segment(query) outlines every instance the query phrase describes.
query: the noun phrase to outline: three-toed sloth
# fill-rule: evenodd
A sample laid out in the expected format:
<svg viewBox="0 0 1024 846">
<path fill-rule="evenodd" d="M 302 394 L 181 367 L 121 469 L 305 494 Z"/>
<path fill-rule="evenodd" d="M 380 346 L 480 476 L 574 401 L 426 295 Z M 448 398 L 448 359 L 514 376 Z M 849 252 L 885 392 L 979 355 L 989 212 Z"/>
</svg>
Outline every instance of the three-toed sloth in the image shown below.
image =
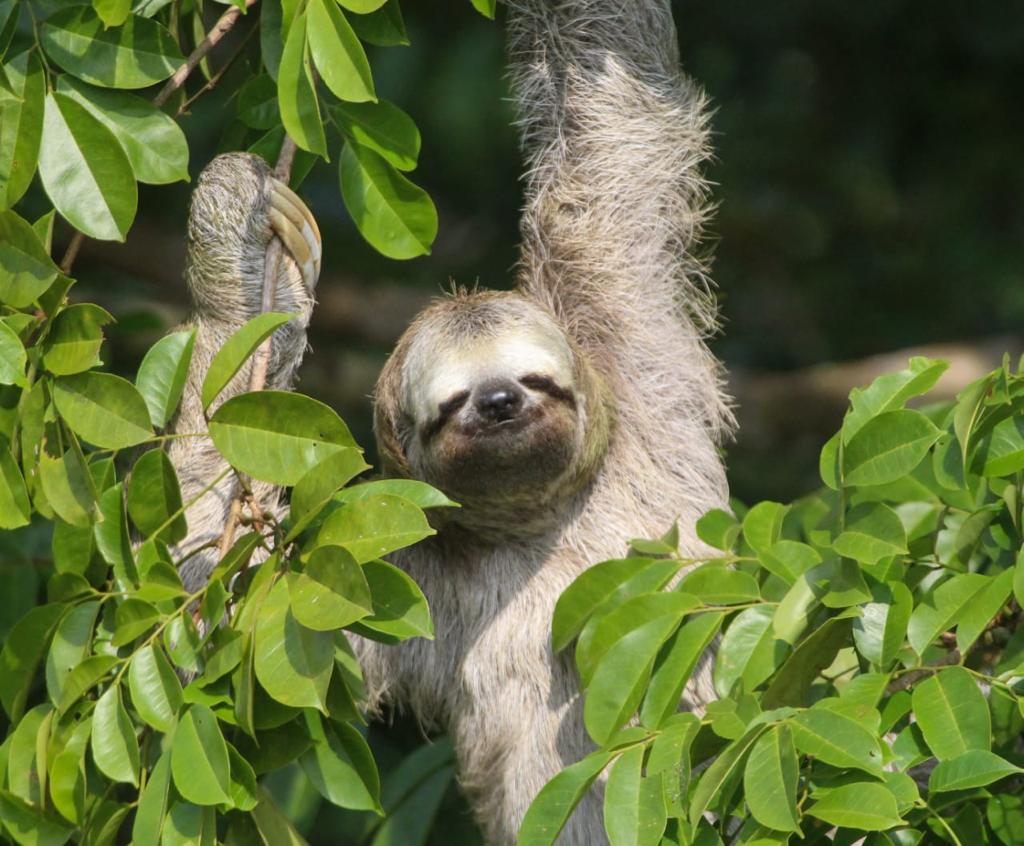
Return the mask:
<svg viewBox="0 0 1024 846">
<path fill-rule="evenodd" d="M 703 341 L 715 325 L 715 309 L 697 247 L 708 209 L 701 167 L 708 154 L 705 101 L 681 74 L 668 0 L 513 0 L 509 13 L 511 74 L 527 163 L 521 258 L 515 290 L 458 292 L 430 304 L 406 331 L 378 379 L 374 426 L 385 473 L 429 481 L 460 503 L 435 536 L 391 558 L 420 584 L 433 614 L 437 638 L 389 646 L 358 640 L 372 710 L 386 705 L 410 710 L 423 724 L 449 731 L 457 752 L 460 779 L 491 844 L 511 844 L 530 801 L 548 779 L 590 750 L 572 659 L 551 652 L 551 615 L 559 593 L 592 563 L 624 555 L 628 538 L 658 535 L 678 519 L 683 555 L 705 554 L 693 526 L 703 511 L 725 504 L 728 491 L 717 445 L 732 423 L 717 364 Z M 319 259 L 319 237 L 307 209 L 256 158 L 236 154 L 217 158 L 198 180 L 190 216 L 188 281 L 195 299 L 197 338 L 190 382 L 176 426 L 181 431 L 203 430 L 198 388 L 210 360 L 225 338 L 259 310 L 265 248 L 276 233 L 295 259 L 283 262 L 275 309 L 303 315 L 275 334 L 268 387 L 288 389 L 301 358 Z M 207 440 L 181 439 L 170 448 L 188 499 L 226 465 Z M 189 510 L 190 546 L 221 533 L 231 498 L 230 480 Z M 591 796 L 575 812 L 560 842 L 591 846 L 605 841 L 599 797 Z M 215 563 L 212 549 L 187 561 L 186 581 L 201 583 Z M 685 694 L 692 705 L 713 697 L 706 665 Z M 243 370 L 220 399 L 245 389 L 249 375 Z M 265 505 L 276 493 L 266 488 L 257 491 Z"/>
</svg>

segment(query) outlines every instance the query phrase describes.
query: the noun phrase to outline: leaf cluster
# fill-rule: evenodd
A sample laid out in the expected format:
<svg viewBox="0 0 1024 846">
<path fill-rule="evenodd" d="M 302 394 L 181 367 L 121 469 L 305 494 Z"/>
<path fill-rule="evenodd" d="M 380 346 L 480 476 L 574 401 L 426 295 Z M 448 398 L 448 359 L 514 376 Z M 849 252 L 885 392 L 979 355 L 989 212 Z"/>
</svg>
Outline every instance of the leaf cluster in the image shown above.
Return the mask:
<svg viewBox="0 0 1024 846">
<path fill-rule="evenodd" d="M 1024 479 L 1024 373 L 1005 365 L 963 390 L 954 403 L 921 404 L 947 365 L 917 357 L 906 367 L 854 392 L 841 429 L 821 451 L 822 490 L 788 505 L 772 502 L 709 512 L 696 525 L 701 540 L 722 553 L 711 559 L 680 556 L 676 529 L 657 541 L 634 541 L 632 557 L 600 563 L 580 576 L 560 597 L 553 620 L 553 649 L 573 649 L 585 696 L 583 720 L 598 750 L 558 774 L 540 793 L 527 814 L 518 842 L 526 846 L 552 843 L 577 802 L 600 778 L 604 783 L 604 824 L 612 846 L 817 843 L 924 844 L 1017 844 L 1024 838 L 1024 809 L 1020 798 L 1024 761 L 1024 629 L 1020 625 L 1024 569 L 1021 493 Z M 717 694 L 700 715 L 676 710 L 697 676 Z M 715 643 L 714 671 L 702 671 L 700 656 Z"/>
</svg>

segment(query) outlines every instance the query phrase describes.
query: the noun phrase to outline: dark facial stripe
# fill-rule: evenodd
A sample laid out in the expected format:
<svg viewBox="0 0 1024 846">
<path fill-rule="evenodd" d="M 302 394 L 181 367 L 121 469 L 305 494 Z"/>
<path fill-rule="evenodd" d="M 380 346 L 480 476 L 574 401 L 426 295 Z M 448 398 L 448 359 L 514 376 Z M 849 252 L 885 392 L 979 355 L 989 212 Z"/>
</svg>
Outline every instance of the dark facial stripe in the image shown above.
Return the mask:
<svg viewBox="0 0 1024 846">
<path fill-rule="evenodd" d="M 427 443 L 437 435 L 455 413 L 459 411 L 470 396 L 470 391 L 460 391 L 439 406 L 439 416 L 424 429 L 421 435 L 422 443 Z"/>
<path fill-rule="evenodd" d="M 574 409 L 576 408 L 576 400 L 574 394 L 569 390 L 560 386 L 550 378 L 539 374 L 528 374 L 518 380 L 522 385 L 530 389 L 540 391 L 565 404 Z"/>
</svg>

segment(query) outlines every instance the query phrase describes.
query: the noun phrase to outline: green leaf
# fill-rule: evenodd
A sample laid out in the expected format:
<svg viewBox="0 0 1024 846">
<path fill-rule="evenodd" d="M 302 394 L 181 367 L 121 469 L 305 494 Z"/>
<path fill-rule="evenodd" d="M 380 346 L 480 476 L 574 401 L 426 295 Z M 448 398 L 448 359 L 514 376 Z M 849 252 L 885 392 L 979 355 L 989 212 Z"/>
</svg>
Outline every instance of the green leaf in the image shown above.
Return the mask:
<svg viewBox="0 0 1024 846">
<path fill-rule="evenodd" d="M 165 818 L 161 834 L 161 846 L 216 846 L 216 826 L 217 816 L 215 808 L 177 800 L 171 807 Z"/>
<path fill-rule="evenodd" d="M 941 436 L 941 431 L 923 414 L 908 409 L 883 413 L 869 420 L 850 441 L 843 454 L 843 470 L 844 482 L 849 485 L 881 485 L 894 481 L 908 474 L 923 460 L 929 449 Z"/>
<path fill-rule="evenodd" d="M 307 846 L 306 842 L 296 830 L 289 820 L 274 804 L 261 787 L 258 791 L 259 803 L 251 812 L 252 818 L 258 830 L 263 843 L 267 846 Z"/>
<path fill-rule="evenodd" d="M 178 478 L 171 460 L 161 448 L 146 451 L 135 463 L 129 479 L 126 509 L 134 524 L 145 538 L 157 537 L 162 541 L 169 544 L 178 543 L 187 536 L 187 526 Z"/>
<path fill-rule="evenodd" d="M 416 167 L 421 145 L 421 136 L 412 118 L 396 105 L 385 99 L 375 103 L 342 103 L 331 107 L 331 114 L 347 138 L 359 145 L 373 150 L 399 170 L 408 171 Z"/>
<path fill-rule="evenodd" d="M 766 726 L 760 725 L 752 728 L 740 738 L 725 748 L 705 771 L 694 789 L 690 802 L 689 817 L 691 825 L 696 826 L 702 818 L 705 811 L 726 783 L 730 781 L 733 775 L 740 771 L 753 745 L 766 730 Z"/>
<path fill-rule="evenodd" d="M 611 597 L 622 584 L 641 570 L 656 563 L 653 559 L 626 558 L 602 562 L 584 570 L 560 596 L 556 604 L 552 624 L 552 648 L 557 652 L 565 648 L 580 632 L 595 610 Z"/>
<path fill-rule="evenodd" d="M 677 711 L 683 690 L 699 660 L 720 629 L 725 614 L 712 612 L 698 615 L 682 626 L 668 641 L 655 663 L 640 714 L 641 723 L 651 728 L 658 728 Z"/>
<path fill-rule="evenodd" d="M 799 768 L 790 728 L 783 724 L 771 728 L 759 738 L 752 749 L 744 770 L 744 795 L 751 813 L 757 821 L 774 830 L 792 832 L 799 831 L 799 816 L 796 805 L 796 796 Z"/>
<path fill-rule="evenodd" d="M 214 714 L 207 706 L 197 704 L 191 706 L 182 717 L 174 734 L 171 763 L 174 786 L 183 798 L 198 805 L 212 805 L 230 802 L 230 770 L 227 746 Z"/>
<path fill-rule="evenodd" d="M 667 810 L 660 777 L 644 777 L 642 771 L 646 748 L 637 746 L 621 754 L 611 767 L 605 789 L 604 814 L 604 824 L 611 846 L 655 846 L 659 843 L 667 821 Z"/>
<path fill-rule="evenodd" d="M 955 758 L 970 750 L 989 750 L 991 746 L 991 721 L 988 703 L 971 674 L 958 666 L 940 671 L 916 685 L 912 695 L 913 710 L 917 722 L 931 751 L 941 761 Z"/>
<path fill-rule="evenodd" d="M 247 126 L 254 129 L 267 130 L 272 129 L 280 124 L 280 116 L 277 103 L 277 87 L 273 79 L 268 74 L 261 74 L 250 79 L 238 90 L 237 109 L 238 118 Z"/>
<path fill-rule="evenodd" d="M 990 374 L 972 383 L 958 393 L 953 420 L 953 427 L 957 441 L 960 445 L 962 468 L 968 467 L 968 457 L 975 433 L 975 429 L 981 417 L 991 387 L 992 375 Z"/>
<path fill-rule="evenodd" d="M 161 650 L 151 644 L 142 648 L 130 662 L 128 674 L 129 686 L 134 706 L 143 720 L 159 731 L 169 733 L 174 726 L 183 701 L 181 683 Z"/>
<path fill-rule="evenodd" d="M 680 616 L 670 614 L 656 618 L 637 627 L 615 642 L 598 663 L 587 688 L 584 709 L 584 722 L 588 732 L 597 743 L 603 745 L 633 714 L 640 703 L 658 651 L 679 624 Z"/>
<path fill-rule="evenodd" d="M 16 333 L 5 323 L 0 323 L 0 385 L 27 385 L 25 370 L 27 360 L 24 346 Z"/>
<path fill-rule="evenodd" d="M 826 763 L 842 769 L 856 768 L 873 775 L 881 775 L 882 753 L 878 740 L 872 732 L 847 715 L 823 708 L 813 708 L 794 715 L 790 721 L 794 741 L 797 749 Z"/>
<path fill-rule="evenodd" d="M 263 688 L 278 702 L 295 707 L 311 707 L 326 711 L 326 697 L 332 669 L 334 653 L 333 633 L 310 630 L 299 623 L 291 612 L 288 584 L 282 579 L 275 584 L 264 601 L 255 625 L 255 673 Z"/>
<path fill-rule="evenodd" d="M 260 314 L 243 324 L 218 350 L 210 364 L 202 385 L 201 397 L 204 410 L 208 409 L 210 405 L 238 372 L 263 341 L 273 333 L 275 329 L 294 319 L 295 315 L 275 312 L 266 312 Z"/>
<path fill-rule="evenodd" d="M 233 745 L 227 745 L 229 755 L 231 786 L 231 800 L 236 809 L 242 811 L 252 810 L 258 804 L 258 786 L 254 769 L 237 750 Z"/>
<path fill-rule="evenodd" d="M 851 408 L 845 417 L 841 431 L 844 443 L 849 443 L 851 439 L 869 420 L 883 413 L 900 409 L 908 399 L 925 393 L 931 389 L 949 366 L 947 362 L 920 357 L 911 357 L 909 367 L 901 371 L 886 373 L 876 378 L 870 386 L 864 389 L 855 388 L 850 393 Z"/>
<path fill-rule="evenodd" d="M 366 562 L 363 571 L 370 586 L 373 604 L 373 615 L 362 619 L 351 627 L 354 632 L 371 637 L 381 635 L 387 640 L 415 637 L 433 638 L 434 631 L 427 602 L 416 583 L 405 573 L 393 565 L 380 560 Z"/>
<path fill-rule="evenodd" d="M 376 97 L 371 70 L 361 43 L 335 0 L 310 0 L 307 10 L 307 36 L 312 57 L 326 85 L 340 100 L 355 102 L 375 101 Z"/>
<path fill-rule="evenodd" d="M 59 602 L 31 608 L 13 627 L 6 636 L 0 656 L 0 700 L 12 723 L 17 723 L 21 718 L 31 683 L 39 664 L 47 650 L 51 633 L 67 607 Z"/>
<path fill-rule="evenodd" d="M 72 607 L 63 617 L 55 630 L 46 661 L 45 671 L 47 690 L 51 701 L 56 704 L 60 702 L 65 684 L 72 671 L 86 658 L 90 651 L 93 629 L 100 605 L 98 601 L 91 600 Z"/>
<path fill-rule="evenodd" d="M 136 378 L 136 385 L 148 408 L 150 419 L 154 427 L 163 427 L 173 415 L 182 396 L 190 365 L 195 339 L 195 328 L 172 333 L 161 339 L 148 350 L 140 365 Z"/>
<path fill-rule="evenodd" d="M 221 454 L 235 467 L 256 478 L 281 485 L 294 485 L 311 469 L 331 454 L 356 445 L 347 427 L 330 407 L 308 397 L 290 392 L 272 391 L 258 391 L 233 397 L 217 409 L 209 423 L 210 435 Z"/>
<path fill-rule="evenodd" d="M 160 834 L 167 808 L 169 790 L 171 779 L 171 750 L 166 750 L 160 756 L 157 762 L 150 772 L 145 786 L 140 796 L 132 831 L 132 846 L 160 846 Z"/>
<path fill-rule="evenodd" d="M 59 378 L 54 383 L 54 402 L 58 411 L 71 429 L 85 440 L 100 448 L 119 449 L 135 445 L 153 436 L 149 423 L 149 415 L 145 402 L 132 384 L 123 378 L 107 373 L 88 372 Z"/>
<path fill-rule="evenodd" d="M 908 624 L 907 638 L 912 648 L 920 655 L 946 629 L 951 626 L 989 585 L 991 578 L 974 572 L 956 575 L 939 585 L 931 594 L 926 596 L 914 610 Z"/>
<path fill-rule="evenodd" d="M 899 815 L 896 798 L 888 789 L 877 783 L 865 782 L 842 785 L 832 789 L 807 810 L 807 814 L 836 826 L 864 831 L 882 831 L 904 824 Z"/>
<path fill-rule="evenodd" d="M 73 99 L 86 109 L 116 137 L 127 157 L 137 180 L 144 183 L 161 185 L 189 179 L 188 169 L 189 151 L 187 140 L 181 128 L 173 118 L 142 97 L 124 92 L 92 87 L 70 76 L 59 76 L 57 91 Z"/>
<path fill-rule="evenodd" d="M 899 581 L 873 587 L 873 601 L 862 606 L 860 617 L 853 621 L 853 636 L 857 649 L 863 657 L 881 669 L 887 669 L 896 658 L 903 645 L 913 606 L 913 597 L 909 589 Z"/>
<path fill-rule="evenodd" d="M 138 787 L 140 762 L 139 749 L 134 727 L 122 701 L 119 686 L 111 686 L 97 701 L 93 716 L 91 747 L 95 763 L 99 770 L 113 781 L 130 783 Z"/>
<path fill-rule="evenodd" d="M 85 817 L 86 791 L 86 781 L 85 754 L 91 729 L 91 719 L 88 718 L 74 726 L 62 747 L 57 751 L 50 764 L 49 791 L 55 809 L 70 822 L 80 824 Z"/>
<path fill-rule="evenodd" d="M 722 509 L 712 509 L 699 518 L 696 524 L 696 531 L 699 538 L 710 546 L 723 551 L 732 550 L 741 528 L 734 515 Z"/>
<path fill-rule="evenodd" d="M 492 19 L 495 17 L 497 0 L 470 0 L 475 9 L 487 18 Z"/>
<path fill-rule="evenodd" d="M 20 846 L 63 846 L 72 835 L 72 828 L 48 815 L 35 806 L 29 804 L 19 797 L 9 792 L 0 790 L 0 817 L 5 828 Z"/>
<path fill-rule="evenodd" d="M 23 196 L 35 174 L 42 131 L 46 80 L 37 51 L 30 49 L 4 61 L 3 68 L 12 96 L 0 98 L 0 208 L 10 208 Z"/>
<path fill-rule="evenodd" d="M 40 36 L 43 47 L 50 59 L 75 76 L 87 82 L 109 88 L 128 89 L 144 88 L 167 79 L 185 60 L 171 32 L 154 21 L 134 15 L 129 16 L 123 26 L 105 29 L 102 21 L 92 9 L 84 6 L 75 6 L 57 11 L 43 23 Z"/>
<path fill-rule="evenodd" d="M 658 591 L 629 598 L 600 616 L 595 616 L 585 629 L 578 640 L 575 656 L 582 684 L 585 688 L 590 683 L 597 665 L 616 642 L 640 626 L 658 617 L 670 617 L 678 623 L 686 614 L 699 606 L 699 600 L 690 594 Z"/>
<path fill-rule="evenodd" d="M 934 793 L 983 787 L 1010 775 L 1024 773 L 1024 770 L 988 750 L 973 748 L 953 758 L 940 762 L 931 773 L 928 784 L 930 792 Z"/>
<path fill-rule="evenodd" d="M 373 12 L 382 7 L 387 0 L 337 0 L 343 7 L 358 14 L 363 15 Z"/>
<path fill-rule="evenodd" d="M 118 663 L 118 659 L 109 655 L 93 655 L 85 659 L 71 670 L 70 674 L 65 679 L 57 705 L 58 714 L 63 715 L 87 692 L 93 689 L 108 672 Z"/>
<path fill-rule="evenodd" d="M 743 680 L 745 690 L 753 690 L 768 678 L 781 663 L 786 653 L 786 643 L 776 640 L 772 622 L 775 610 L 768 606 L 755 606 L 742 611 L 732 620 L 717 649 L 713 673 L 715 688 L 721 696 L 729 696 L 738 681 Z"/>
<path fill-rule="evenodd" d="M 132 8 L 132 0 L 92 0 L 92 5 L 106 27 L 113 27 L 122 25 L 128 17 Z"/>
<path fill-rule="evenodd" d="M 52 732 L 53 712 L 51 706 L 43 704 L 29 710 L 11 732 L 9 740 L 5 742 L 5 765 L 6 784 L 12 793 L 33 804 L 42 805 L 46 790 L 47 761 L 46 742 Z"/>
<path fill-rule="evenodd" d="M 815 549 L 807 544 L 789 540 L 779 540 L 759 554 L 759 562 L 764 569 L 777 576 L 791 586 L 799 577 L 817 565 L 821 563 L 821 557 Z"/>
<path fill-rule="evenodd" d="M 757 601 L 761 598 L 757 582 L 751 575 L 742 571 L 729 569 L 716 563 L 702 564 L 688 573 L 680 582 L 677 589 L 696 596 L 707 604 L 730 605 Z"/>
<path fill-rule="evenodd" d="M 357 810 L 382 812 L 380 801 L 380 783 L 376 765 L 368 745 L 358 730 L 350 724 L 327 722 L 314 712 L 307 711 L 305 715 L 306 725 L 315 744 L 299 758 L 300 764 L 313 785 L 322 796 L 337 806 Z"/>
<path fill-rule="evenodd" d="M 289 30 L 278 71 L 278 100 L 282 122 L 287 132 L 299 147 L 327 159 L 326 141 L 315 90 L 312 64 L 307 46 L 306 12 L 295 19 Z"/>
<path fill-rule="evenodd" d="M 287 536 L 287 540 L 297 537 L 318 515 L 329 502 L 336 491 L 358 474 L 370 468 L 363 459 L 362 452 L 355 448 L 344 449 L 329 456 L 306 473 L 295 485 L 290 500 L 290 515 L 293 521 L 292 527 Z"/>
<path fill-rule="evenodd" d="M 75 227 L 87 235 L 98 239 L 123 241 L 134 219 L 137 206 L 137 190 L 135 178 L 128 159 L 114 135 L 82 105 L 64 94 L 52 92 L 45 99 L 44 125 L 39 161 L 39 169 L 44 189 L 58 211 Z"/>
<path fill-rule="evenodd" d="M 351 19 L 350 23 L 362 41 L 378 46 L 389 46 L 406 45 L 410 43 L 404 24 L 398 0 L 389 0 L 378 10 L 365 15 L 358 15 Z"/>
<path fill-rule="evenodd" d="M 785 705 L 797 706 L 805 704 L 812 684 L 819 674 L 829 666 L 841 649 L 850 643 L 851 617 L 858 613 L 856 609 L 851 609 L 826 621 L 802 641 L 774 675 L 762 698 L 762 705 L 767 708 L 776 708 Z"/>
<path fill-rule="evenodd" d="M 1012 584 L 1014 597 L 1020 606 L 1024 607 L 1024 547 L 1018 554 L 1016 562 L 1012 572 L 1014 572 Z"/>
<path fill-rule="evenodd" d="M 346 143 L 342 151 L 340 165 L 341 190 L 345 205 L 364 238 L 384 256 L 395 259 L 407 259 L 428 253 L 437 232 L 437 212 L 428 194 L 407 179 L 386 160 L 367 147 Z"/>
<path fill-rule="evenodd" d="M 907 541 L 905 529 L 897 513 L 883 503 L 871 502 L 855 506 L 847 515 L 844 529 L 833 543 L 833 549 L 841 555 L 866 564 L 874 564 L 882 558 L 907 552 Z"/>
<path fill-rule="evenodd" d="M 297 621 L 308 628 L 320 631 L 335 631 L 373 613 L 370 589 L 361 567 L 346 550 L 338 546 L 320 546 L 312 553 L 303 573 L 289 573 L 287 577 L 291 610 Z"/>
<path fill-rule="evenodd" d="M 436 533 L 430 526 L 420 508 L 404 498 L 387 494 L 380 494 L 355 500 L 330 513 L 318 531 L 314 546 L 333 545 L 344 547 L 359 563 L 364 563 L 415 543 Z"/>
<path fill-rule="evenodd" d="M 115 320 L 106 310 L 88 302 L 66 306 L 56 315 L 42 344 L 44 365 L 49 372 L 58 375 L 69 375 L 88 370 L 100 363 L 99 354 L 103 339 L 102 326 Z"/>
<path fill-rule="evenodd" d="M 55 280 L 58 270 L 37 235 L 29 224 L 12 211 L 0 212 L 0 301 L 14 308 L 24 308 L 32 304 Z"/>
<path fill-rule="evenodd" d="M 769 500 L 757 504 L 750 509 L 744 517 L 742 524 L 744 538 L 755 551 L 760 552 L 767 549 L 777 542 L 781 536 L 782 524 L 790 508 Z"/>
<path fill-rule="evenodd" d="M 0 529 L 15 529 L 29 524 L 32 512 L 24 480 L 20 469 L 11 452 L 10 445 L 5 437 L 0 436 Z"/>
<path fill-rule="evenodd" d="M 97 548 L 105 561 L 114 566 L 115 577 L 118 581 L 133 585 L 138 579 L 128 529 L 128 523 L 124 508 L 123 483 L 118 483 L 101 495 L 99 503 L 100 520 L 93 527 L 93 533 Z"/>
<path fill-rule="evenodd" d="M 88 471 L 80 456 L 74 449 L 70 449 L 58 457 L 50 457 L 48 444 L 39 454 L 38 478 L 47 502 L 57 515 L 67 523 L 80 528 L 90 528 L 94 519 L 96 504 L 88 475 Z"/>
<path fill-rule="evenodd" d="M 517 846 L 552 846 L 573 811 L 597 777 L 612 759 L 616 753 L 605 750 L 599 750 L 561 771 L 541 789 L 530 805 L 522 822 L 516 842 Z"/>
<path fill-rule="evenodd" d="M 1010 476 L 1024 468 L 1024 423 L 1018 415 L 1004 419 L 996 424 L 979 446 L 977 460 L 982 463 L 981 474 L 986 477 L 999 476 Z"/>
<path fill-rule="evenodd" d="M 958 616 L 957 621 L 957 645 L 962 654 L 966 654 L 968 650 L 981 635 L 991 621 L 1005 606 L 1011 594 L 1013 575 L 1012 569 L 1007 569 L 997 576 L 991 577 L 987 585 L 975 595 Z"/>
</svg>

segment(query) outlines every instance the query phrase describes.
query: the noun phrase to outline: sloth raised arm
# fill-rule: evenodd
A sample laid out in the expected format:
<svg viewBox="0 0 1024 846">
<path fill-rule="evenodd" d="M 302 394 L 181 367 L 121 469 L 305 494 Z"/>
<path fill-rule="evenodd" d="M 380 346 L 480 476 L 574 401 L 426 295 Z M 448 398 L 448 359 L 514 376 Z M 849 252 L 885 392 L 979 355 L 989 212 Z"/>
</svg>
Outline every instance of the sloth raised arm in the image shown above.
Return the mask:
<svg viewBox="0 0 1024 846">
<path fill-rule="evenodd" d="M 728 428 L 731 419 L 720 390 L 718 368 L 701 341 L 716 328 L 716 309 L 698 247 L 707 214 L 707 186 L 700 169 L 709 155 L 706 97 L 680 71 L 676 32 L 668 0 L 510 0 L 510 55 L 512 84 L 527 162 L 520 289 L 549 304 L 603 371 L 628 384 L 644 373 L 653 376 L 673 357 L 676 367 L 688 366 L 687 411 L 701 410 L 702 421 L 713 433 Z"/>
<path fill-rule="evenodd" d="M 195 306 L 191 324 L 197 331 L 192 361 L 179 412 L 171 426 L 172 433 L 206 432 L 207 428 L 201 398 L 201 385 L 214 355 L 239 327 L 261 311 L 266 249 L 272 237 L 279 237 L 286 250 L 279 263 L 274 310 L 298 315 L 274 333 L 265 388 L 290 390 L 306 346 L 306 328 L 314 305 L 313 292 L 320 269 L 320 237 L 314 219 L 300 199 L 275 177 L 262 158 L 246 154 L 230 154 L 218 157 L 203 170 L 193 194 L 189 218 L 186 279 Z M 185 502 L 189 501 L 228 467 L 208 437 L 172 439 L 168 452 L 178 474 Z M 216 540 L 224 530 L 235 489 L 234 474 L 229 474 L 187 511 L 189 534 L 178 550 L 181 555 Z M 187 559 L 180 571 L 187 588 L 194 589 L 203 584 L 217 562 L 217 548 L 212 546 Z M 252 363 L 250 359 L 209 408 L 210 415 L 228 398 L 248 390 Z M 257 482 L 253 490 L 263 509 L 274 509 L 278 491 Z"/>
</svg>

